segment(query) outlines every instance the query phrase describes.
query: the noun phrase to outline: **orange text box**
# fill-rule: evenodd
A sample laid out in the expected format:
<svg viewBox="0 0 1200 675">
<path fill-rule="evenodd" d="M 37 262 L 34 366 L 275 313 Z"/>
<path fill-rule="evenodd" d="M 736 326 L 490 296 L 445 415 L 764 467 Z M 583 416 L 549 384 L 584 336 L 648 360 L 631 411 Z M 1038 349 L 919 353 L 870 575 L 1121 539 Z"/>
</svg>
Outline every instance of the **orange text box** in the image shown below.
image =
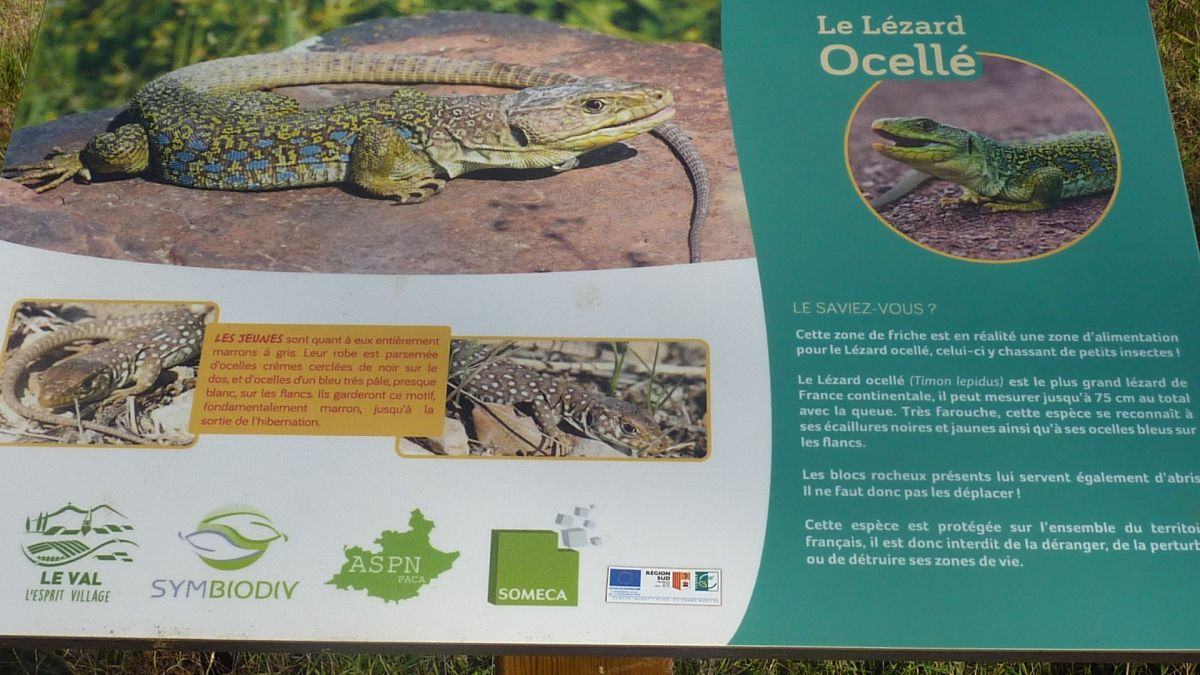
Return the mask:
<svg viewBox="0 0 1200 675">
<path fill-rule="evenodd" d="M 190 426 L 192 433 L 309 435 L 440 436 L 443 430 L 450 336 L 450 327 L 347 325 L 236 324 L 217 323 L 206 330 Z"/>
</svg>

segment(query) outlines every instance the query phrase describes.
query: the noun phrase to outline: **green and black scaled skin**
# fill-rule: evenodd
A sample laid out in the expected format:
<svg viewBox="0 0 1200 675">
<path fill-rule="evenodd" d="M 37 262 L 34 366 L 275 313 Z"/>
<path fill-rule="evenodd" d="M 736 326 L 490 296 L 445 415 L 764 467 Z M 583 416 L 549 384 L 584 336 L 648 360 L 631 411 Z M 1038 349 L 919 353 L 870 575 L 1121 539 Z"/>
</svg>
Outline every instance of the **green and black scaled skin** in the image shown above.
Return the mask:
<svg viewBox="0 0 1200 675">
<path fill-rule="evenodd" d="M 518 66 L 396 55 L 277 54 L 236 57 L 196 64 L 162 76 L 140 89 L 119 118 L 123 125 L 93 138 L 81 152 L 57 154 L 45 162 L 15 167 L 16 180 L 50 190 L 76 174 L 87 180 L 95 174 L 142 174 L 154 180 L 192 188 L 250 191 L 348 183 L 372 196 L 392 198 L 405 203 L 424 201 L 442 189 L 448 179 L 482 168 L 571 168 L 583 152 L 646 132 L 669 120 L 674 112 L 671 92 L 648 85 L 603 79 L 555 82 L 546 71 Z M 535 81 L 539 77 L 550 83 L 503 95 L 436 96 L 403 86 L 388 96 L 312 110 L 301 110 L 296 99 L 261 89 L 295 84 L 333 82 L 450 81 L 499 83 Z"/>
<path fill-rule="evenodd" d="M 1082 131 L 1051 138 L 1028 141 L 1000 142 L 981 134 L 922 117 L 877 118 L 872 125 L 872 131 L 893 143 L 873 143 L 873 149 L 886 157 L 903 163 L 920 172 L 961 185 L 964 189 L 960 197 L 943 199 L 941 205 L 978 204 L 994 212 L 1011 211 L 1036 211 L 1050 208 L 1063 199 L 1105 192 L 1115 188 L 1118 172 L 1117 151 L 1110 136 L 1102 132 Z"/>
</svg>

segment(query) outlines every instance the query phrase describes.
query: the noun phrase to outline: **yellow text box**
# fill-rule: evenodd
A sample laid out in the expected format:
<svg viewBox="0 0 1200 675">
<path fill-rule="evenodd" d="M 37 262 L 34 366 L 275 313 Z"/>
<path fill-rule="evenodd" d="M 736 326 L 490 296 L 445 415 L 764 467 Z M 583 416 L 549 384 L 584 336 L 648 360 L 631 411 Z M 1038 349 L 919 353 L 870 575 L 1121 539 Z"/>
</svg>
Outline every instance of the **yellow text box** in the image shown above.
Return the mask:
<svg viewBox="0 0 1200 675">
<path fill-rule="evenodd" d="M 443 432 L 450 339 L 450 327 L 408 326 L 262 324 L 217 324 L 206 329 L 190 426 L 192 433 L 247 434 L 392 436 L 437 437 Z"/>
</svg>

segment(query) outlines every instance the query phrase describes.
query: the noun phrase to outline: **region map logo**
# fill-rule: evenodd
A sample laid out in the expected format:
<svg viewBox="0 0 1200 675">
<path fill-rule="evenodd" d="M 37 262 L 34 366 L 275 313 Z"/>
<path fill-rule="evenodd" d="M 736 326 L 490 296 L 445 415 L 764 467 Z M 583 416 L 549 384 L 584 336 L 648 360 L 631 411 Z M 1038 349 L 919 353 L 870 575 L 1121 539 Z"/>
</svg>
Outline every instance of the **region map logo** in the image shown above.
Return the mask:
<svg viewBox="0 0 1200 675">
<path fill-rule="evenodd" d="M 339 572 L 326 582 L 342 590 L 352 589 L 365 591 L 368 596 L 381 598 L 386 602 L 397 602 L 417 596 L 421 589 L 450 568 L 460 555 L 459 551 L 445 552 L 434 547 L 429 539 L 435 524 L 426 518 L 418 508 L 411 511 L 408 531 L 385 530 L 373 541 L 379 548 L 374 550 L 357 546 L 348 546 L 344 548 L 345 561 Z"/>
</svg>

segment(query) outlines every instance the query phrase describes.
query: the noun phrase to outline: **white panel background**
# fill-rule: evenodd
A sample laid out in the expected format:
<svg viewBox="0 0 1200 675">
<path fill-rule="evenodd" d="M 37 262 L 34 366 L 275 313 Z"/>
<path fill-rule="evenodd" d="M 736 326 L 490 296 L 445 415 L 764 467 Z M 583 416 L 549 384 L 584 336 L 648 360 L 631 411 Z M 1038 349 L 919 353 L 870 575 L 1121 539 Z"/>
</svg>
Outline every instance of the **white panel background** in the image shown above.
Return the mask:
<svg viewBox="0 0 1200 675">
<path fill-rule="evenodd" d="M 450 325 L 454 335 L 702 338 L 710 344 L 712 457 L 694 463 L 411 459 L 396 456 L 391 438 L 203 436 L 194 448 L 180 451 L 0 447 L 0 635 L 330 641 L 717 645 L 726 643 L 739 624 L 754 585 L 765 528 L 770 466 L 770 407 L 764 321 L 755 261 L 540 275 L 410 276 L 296 274 L 198 269 L 92 259 L 0 243 L 0 312 L 22 298 L 209 300 L 219 303 L 223 322 L 409 324 Z M 134 524 L 134 564 L 82 562 L 63 569 L 99 570 L 110 604 L 26 603 L 25 590 L 36 586 L 41 571 L 21 554 L 25 517 L 69 502 L 79 505 L 113 504 Z M 492 606 L 486 600 L 491 529 L 553 529 L 555 513 L 593 503 L 603 545 L 581 551 L 580 602 L 577 608 Z M 393 603 L 324 584 L 344 563 L 343 546 L 370 547 L 384 529 L 405 530 L 414 507 L 436 523 L 431 542 L 441 550 L 462 552 L 455 564 L 412 599 Z M 178 537 L 213 508 L 232 502 L 252 504 L 267 513 L 290 540 L 276 543 L 258 563 L 240 572 L 224 573 L 206 568 Z M 611 564 L 722 569 L 725 603 L 719 608 L 604 603 L 605 570 Z M 299 579 L 292 601 L 186 600 L 151 599 L 151 582 L 157 578 Z"/>
</svg>

